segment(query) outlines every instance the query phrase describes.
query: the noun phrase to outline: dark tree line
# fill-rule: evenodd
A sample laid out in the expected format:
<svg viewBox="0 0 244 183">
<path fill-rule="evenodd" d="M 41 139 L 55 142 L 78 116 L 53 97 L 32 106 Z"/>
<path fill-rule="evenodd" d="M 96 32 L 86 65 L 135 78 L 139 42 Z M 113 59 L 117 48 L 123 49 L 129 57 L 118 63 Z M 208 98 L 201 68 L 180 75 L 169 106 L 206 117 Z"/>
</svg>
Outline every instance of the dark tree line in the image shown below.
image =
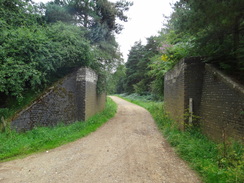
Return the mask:
<svg viewBox="0 0 244 183">
<path fill-rule="evenodd" d="M 206 61 L 216 64 L 217 66 L 230 72 L 236 72 L 239 74 L 243 73 L 244 69 L 244 0 L 208 0 L 204 1 L 190 0 L 181 0 L 174 5 L 174 12 L 171 17 L 170 22 L 170 28 L 174 30 L 180 39 L 186 39 L 192 46 L 193 55 L 206 57 Z"/>
<path fill-rule="evenodd" d="M 147 44 L 143 46 L 139 41 L 131 48 L 128 59 L 123 79 L 120 79 L 120 88 L 119 92 L 144 94 L 147 93 L 154 93 L 161 99 L 163 95 L 163 86 L 164 74 L 176 64 L 180 60 L 185 57 L 198 56 L 203 58 L 205 62 L 213 64 L 220 69 L 234 77 L 238 80 L 243 83 L 244 79 L 244 0 L 234 0 L 180 0 L 173 5 L 173 12 L 162 29 L 156 37 L 149 38 Z"/>
</svg>

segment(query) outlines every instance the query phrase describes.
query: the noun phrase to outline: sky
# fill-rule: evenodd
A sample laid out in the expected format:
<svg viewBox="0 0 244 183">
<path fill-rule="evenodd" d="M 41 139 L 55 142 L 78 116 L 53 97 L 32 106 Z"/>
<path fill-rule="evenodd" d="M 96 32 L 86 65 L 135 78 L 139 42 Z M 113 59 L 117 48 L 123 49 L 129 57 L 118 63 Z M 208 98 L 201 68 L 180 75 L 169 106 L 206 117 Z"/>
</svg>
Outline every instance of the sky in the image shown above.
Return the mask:
<svg viewBox="0 0 244 183">
<path fill-rule="evenodd" d="M 136 41 L 140 41 L 140 39 L 144 45 L 146 42 L 146 38 L 152 36 L 157 35 L 159 30 L 163 27 L 165 20 L 163 15 L 169 16 L 172 10 L 170 3 L 173 4 L 177 0 L 127 0 L 129 1 L 134 3 L 134 4 L 126 14 L 129 18 L 127 23 L 122 22 L 124 27 L 123 31 L 118 35 L 116 35 L 116 39 L 120 46 L 120 50 L 122 53 L 125 61 L 127 61 L 128 54 L 130 49 Z M 35 2 L 41 2 L 45 3 L 50 0 L 32 0 Z M 116 2 L 118 0 L 109 0 L 112 2 Z"/>
</svg>

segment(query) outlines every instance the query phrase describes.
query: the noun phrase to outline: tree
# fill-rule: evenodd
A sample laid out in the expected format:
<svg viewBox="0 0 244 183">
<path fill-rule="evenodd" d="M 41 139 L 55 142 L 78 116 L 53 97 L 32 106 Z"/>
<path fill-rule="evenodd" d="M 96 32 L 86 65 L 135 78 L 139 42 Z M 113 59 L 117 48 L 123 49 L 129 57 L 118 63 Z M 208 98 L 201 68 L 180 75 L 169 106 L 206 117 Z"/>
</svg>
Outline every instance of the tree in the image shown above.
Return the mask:
<svg viewBox="0 0 244 183">
<path fill-rule="evenodd" d="M 151 57 L 158 53 L 157 43 L 154 38 L 155 37 L 151 37 L 147 39 L 147 44 L 143 46 L 141 42 L 136 42 L 129 52 L 129 55 L 128 60 L 126 64 L 126 72 L 125 87 L 125 91 L 129 93 L 135 92 L 139 94 L 143 94 L 151 92 L 151 84 L 153 80 L 153 77 L 152 77 L 148 74 L 150 70 L 149 66 L 151 62 Z"/>
<path fill-rule="evenodd" d="M 193 51 L 195 55 L 203 56 L 207 58 L 207 60 L 218 65 L 219 66 L 224 69 L 228 69 L 235 71 L 244 69 L 244 65 L 243 61 L 244 55 L 244 10 L 243 12 L 244 5 L 244 1 L 234 0 L 208 0 L 204 1 L 190 0 L 181 0 L 175 4 L 174 8 L 174 12 L 171 17 L 170 23 L 172 24 L 171 28 L 176 31 L 176 34 L 181 35 L 181 37 L 190 34 L 195 38 L 190 41 L 193 45 Z M 182 36 L 182 31 L 184 33 Z"/>
<path fill-rule="evenodd" d="M 107 84 L 108 82 L 107 88 L 107 92 L 108 94 L 123 93 L 124 91 L 123 85 L 123 81 L 125 77 L 125 73 L 126 69 L 124 64 L 120 64 L 116 69 L 117 70 L 113 73 L 110 73 L 107 79 Z"/>
<path fill-rule="evenodd" d="M 70 15 L 67 9 L 67 7 L 63 6 L 60 5 L 52 2 L 48 3 L 47 2 L 45 9 L 45 19 L 47 22 L 48 23 L 54 23 L 60 21 L 68 23 L 73 23 L 74 21 L 73 17 Z"/>
<path fill-rule="evenodd" d="M 98 87 L 98 91 L 102 91 L 105 87 L 103 82 L 107 73 L 118 66 L 121 61 L 118 45 L 115 40 L 114 34 L 116 29 L 116 21 L 117 11 L 114 4 L 104 0 L 91 1 L 85 0 L 55 0 L 46 4 L 35 5 L 31 0 L 15 0 L 11 1 L 5 0 L 0 0 L 0 62 L 1 66 L 0 73 L 0 96 L 4 98 L 13 97 L 21 101 L 24 92 L 31 90 L 38 91 L 57 79 L 58 77 L 62 77 L 78 67 L 90 67 L 98 73 L 100 86 Z M 105 34 L 101 34 L 98 30 L 97 38 L 91 39 L 90 32 L 96 33 L 95 28 L 94 31 L 92 25 L 104 25 L 100 29 Z M 0 101 L 0 106 L 3 106 L 6 101 Z M 126 9 L 127 5 L 122 8 Z"/>
<path fill-rule="evenodd" d="M 115 39 L 115 33 L 119 33 L 122 29 L 122 27 L 116 21 L 117 18 L 123 21 L 127 21 L 127 17 L 124 12 L 127 11 L 132 4 L 123 0 L 116 3 L 109 2 L 108 0 L 72 0 L 68 1 L 64 0 L 56 0 L 48 4 L 45 16 L 49 23 L 60 21 L 73 23 L 77 26 L 80 27 L 86 31 L 86 37 L 91 43 L 96 51 L 97 60 L 98 62 L 94 63 L 92 67 L 95 69 L 102 68 L 107 69 L 112 67 L 116 68 L 120 62 L 121 53 L 119 53 L 118 46 Z M 72 19 L 73 20 L 69 20 L 71 15 Z"/>
<path fill-rule="evenodd" d="M 9 26 L 9 25 L 17 27 L 22 26 L 26 26 L 31 25 L 34 23 L 36 23 L 36 21 L 39 16 L 40 15 L 35 14 L 35 10 L 31 1 L 32 0 L 11 0 L 13 1 L 5 0 L 1 0 L 0 3 L 0 24 L 4 24 Z M 1 29 L 5 27 L 0 26 L 0 30 Z"/>
<path fill-rule="evenodd" d="M 126 73 L 125 88 L 126 92 L 131 93 L 135 92 L 134 91 L 134 87 L 133 86 L 139 82 L 142 78 L 142 76 L 140 75 L 138 75 L 138 64 L 141 59 L 143 59 L 143 56 L 144 48 L 141 42 L 142 41 L 136 42 L 135 41 L 134 47 L 133 45 L 129 53 L 128 59 L 126 63 Z"/>
</svg>

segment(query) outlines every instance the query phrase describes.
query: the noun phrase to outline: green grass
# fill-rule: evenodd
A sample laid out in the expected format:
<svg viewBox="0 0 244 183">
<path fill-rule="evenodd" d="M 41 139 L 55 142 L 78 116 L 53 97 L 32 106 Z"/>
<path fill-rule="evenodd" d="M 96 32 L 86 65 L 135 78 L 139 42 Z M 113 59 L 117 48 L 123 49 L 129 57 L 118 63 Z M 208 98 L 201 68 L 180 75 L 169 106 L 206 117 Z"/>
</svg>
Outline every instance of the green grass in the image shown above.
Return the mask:
<svg viewBox="0 0 244 183">
<path fill-rule="evenodd" d="M 7 105 L 3 108 L 0 108 L 0 118 L 8 119 L 9 118 L 16 114 L 16 113 L 32 103 L 32 101 L 33 101 L 39 96 L 41 92 L 27 91 L 24 95 L 22 100 L 19 100 L 19 101 L 14 97 L 9 96 L 7 99 L 6 104 Z M 0 122 L 1 124 L 1 120 Z"/>
<path fill-rule="evenodd" d="M 197 171 L 202 178 L 203 182 L 210 183 L 244 183 L 244 148 L 243 144 L 232 141 L 228 141 L 226 144 L 220 143 L 219 144 L 212 141 L 202 134 L 199 129 L 191 129 L 187 131 L 183 132 L 179 130 L 177 124 L 172 120 L 165 114 L 163 106 L 163 102 L 155 102 L 143 99 L 134 95 L 128 96 L 123 95 L 122 99 L 123 98 L 131 102 L 143 107 L 149 111 L 153 117 L 159 129 L 167 140 L 179 155 L 182 159 L 186 160 L 193 169 Z"/>
<path fill-rule="evenodd" d="M 23 92 L 23 96 L 20 98 L 19 98 L 12 96 L 2 96 L 3 98 L 6 97 L 6 102 L 4 99 L 4 102 L 0 100 L 2 106 L 0 108 L 0 132 L 1 130 L 1 120 L 2 116 L 5 120 L 9 121 L 9 118 L 13 117 L 16 114 L 24 109 L 30 105 L 37 99 L 42 96 L 45 92 L 48 92 L 49 88 L 54 85 L 61 79 L 63 78 L 60 76 L 66 73 L 67 74 L 71 71 L 69 70 L 67 71 L 62 71 L 60 75 L 54 76 L 51 79 L 50 77 L 50 81 L 49 85 L 45 86 L 34 91 L 30 89 Z"/>
<path fill-rule="evenodd" d="M 79 122 L 73 123 L 69 125 L 65 125 L 61 123 L 55 127 L 39 127 L 27 132 L 23 133 L 17 133 L 13 131 L 8 131 L 0 134 L 0 162 L 9 160 L 28 155 L 37 152 L 39 152 L 54 148 L 67 143 L 71 142 L 87 135 L 95 130 L 114 116 L 117 110 L 117 105 L 109 98 L 107 98 L 106 106 L 104 111 L 95 115 L 84 122 Z"/>
</svg>

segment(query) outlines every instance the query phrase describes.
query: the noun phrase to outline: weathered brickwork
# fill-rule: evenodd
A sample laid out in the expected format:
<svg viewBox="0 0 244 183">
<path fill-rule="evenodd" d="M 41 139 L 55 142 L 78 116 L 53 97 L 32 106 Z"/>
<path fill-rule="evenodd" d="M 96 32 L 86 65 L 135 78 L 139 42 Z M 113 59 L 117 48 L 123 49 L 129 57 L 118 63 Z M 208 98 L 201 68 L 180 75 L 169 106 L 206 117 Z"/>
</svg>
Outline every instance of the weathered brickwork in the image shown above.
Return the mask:
<svg viewBox="0 0 244 183">
<path fill-rule="evenodd" d="M 173 119 L 179 123 L 181 129 L 184 130 L 188 123 L 188 119 L 185 117 L 189 110 L 189 99 L 192 98 L 194 108 L 193 109 L 194 114 L 197 115 L 199 114 L 200 98 L 202 88 L 203 72 L 204 65 L 198 58 L 192 57 L 193 58 L 184 59 L 179 62 L 173 69 L 166 73 L 165 77 L 164 86 L 164 94 L 165 106 L 166 110 Z"/>
<path fill-rule="evenodd" d="M 192 99 L 193 113 L 194 115 L 199 116 L 200 112 L 199 114 L 200 105 L 201 101 L 202 87 L 204 72 L 204 64 L 200 59 L 196 57 L 191 57 L 193 58 L 184 59 L 185 66 L 184 75 L 184 103 L 185 113 L 189 112 L 190 99 Z M 186 119 L 186 122 L 188 122 L 188 119 Z M 195 122 L 197 122 L 193 120 L 193 124 Z"/>
<path fill-rule="evenodd" d="M 165 89 L 164 93 L 165 103 L 165 108 L 172 118 L 180 124 L 180 128 L 184 130 L 191 120 L 189 120 L 189 108 L 193 107 L 193 115 L 200 117 L 195 122 L 193 117 L 193 125 L 197 125 L 201 127 L 204 133 L 205 133 L 216 140 L 222 140 L 225 138 L 231 137 L 236 139 L 240 139 L 244 141 L 244 117 L 243 113 L 244 109 L 244 88 L 236 83 L 212 66 L 205 64 L 198 58 L 187 58 L 189 59 L 184 59 L 180 62 L 171 70 L 165 75 Z M 190 105 L 190 98 L 192 102 Z"/>
<path fill-rule="evenodd" d="M 180 126 L 181 129 L 184 129 L 184 124 L 183 120 L 184 116 L 184 74 L 185 64 L 183 59 L 181 62 L 180 62 L 171 70 L 165 75 L 164 84 L 164 95 L 165 109 L 174 120 L 177 121 Z"/>
<path fill-rule="evenodd" d="M 241 139 L 244 141 L 244 87 L 234 82 L 222 73 L 211 66 L 206 64 L 204 78 L 202 95 L 201 100 L 200 116 L 202 117 L 201 124 L 203 131 L 210 136 L 218 140 L 224 140 L 224 138 L 232 137 L 236 139 Z"/>
<path fill-rule="evenodd" d="M 97 77 L 96 73 L 92 70 L 88 68 L 82 68 L 77 71 L 67 76 L 58 82 L 30 106 L 15 116 L 11 123 L 11 127 L 16 130 L 21 131 L 29 130 L 36 126 L 53 126 L 60 122 L 67 123 L 78 121 L 83 121 L 96 113 L 104 108 L 106 98 L 105 94 L 101 95 L 97 95 L 96 90 Z"/>
</svg>

